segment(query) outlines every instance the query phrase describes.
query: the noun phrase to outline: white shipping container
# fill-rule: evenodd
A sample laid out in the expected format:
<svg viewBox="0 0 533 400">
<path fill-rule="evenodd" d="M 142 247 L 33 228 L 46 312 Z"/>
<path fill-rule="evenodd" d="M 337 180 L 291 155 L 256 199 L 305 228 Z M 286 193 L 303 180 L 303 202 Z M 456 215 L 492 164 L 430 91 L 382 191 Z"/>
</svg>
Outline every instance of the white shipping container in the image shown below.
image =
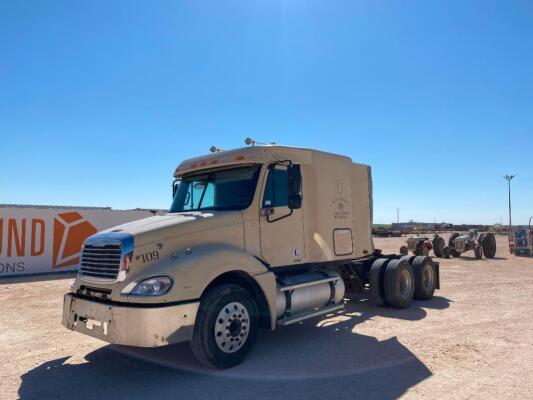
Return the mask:
<svg viewBox="0 0 533 400">
<path fill-rule="evenodd" d="M 31 206 L 0 205 L 0 279 L 7 276 L 40 274 L 75 271 L 79 268 L 80 251 L 83 241 L 89 236 L 104 229 L 127 222 L 152 216 L 153 212 L 146 210 L 113 210 L 109 208 L 91 208 Z"/>
</svg>

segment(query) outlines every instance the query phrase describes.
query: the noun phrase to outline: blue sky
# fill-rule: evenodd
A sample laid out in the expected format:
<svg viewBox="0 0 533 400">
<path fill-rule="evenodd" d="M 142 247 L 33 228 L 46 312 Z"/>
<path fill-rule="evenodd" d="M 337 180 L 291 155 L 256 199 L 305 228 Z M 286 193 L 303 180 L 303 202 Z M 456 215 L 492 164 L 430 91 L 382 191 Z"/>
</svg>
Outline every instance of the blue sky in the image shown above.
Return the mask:
<svg viewBox="0 0 533 400">
<path fill-rule="evenodd" d="M 185 1 L 38 1 L 1 1 L 0 6 L 0 203 L 107 206 L 115 208 L 169 207 L 173 169 L 180 160 L 207 152 L 212 143 L 226 149 L 241 146 L 245 137 L 342 153 L 373 167 L 376 224 L 394 221 L 399 206 L 401 219 L 479 223 L 507 222 L 506 173 L 518 174 L 513 183 L 513 222 L 524 224 L 533 211 L 533 1 L 305 1 L 301 0 Z"/>
</svg>

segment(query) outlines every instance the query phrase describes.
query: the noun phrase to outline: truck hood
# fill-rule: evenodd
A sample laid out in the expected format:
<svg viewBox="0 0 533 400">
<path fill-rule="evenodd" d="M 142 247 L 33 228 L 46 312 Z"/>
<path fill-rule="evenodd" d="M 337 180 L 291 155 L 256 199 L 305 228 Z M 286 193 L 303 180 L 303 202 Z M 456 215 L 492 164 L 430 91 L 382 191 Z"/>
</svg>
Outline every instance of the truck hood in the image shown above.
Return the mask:
<svg viewBox="0 0 533 400">
<path fill-rule="evenodd" d="M 134 236 L 135 246 L 143 245 L 189 234 L 223 227 L 236 224 L 242 224 L 242 213 L 239 211 L 207 211 L 203 212 L 171 213 L 163 215 L 150 217 L 116 226 L 101 232 L 102 233 L 119 232 L 128 233 Z"/>
</svg>

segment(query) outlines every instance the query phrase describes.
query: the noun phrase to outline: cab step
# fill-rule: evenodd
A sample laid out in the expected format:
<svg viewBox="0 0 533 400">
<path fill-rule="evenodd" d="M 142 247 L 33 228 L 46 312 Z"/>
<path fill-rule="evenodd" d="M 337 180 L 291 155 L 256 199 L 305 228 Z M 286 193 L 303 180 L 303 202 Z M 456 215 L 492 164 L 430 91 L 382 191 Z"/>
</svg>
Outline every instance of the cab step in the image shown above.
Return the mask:
<svg viewBox="0 0 533 400">
<path fill-rule="evenodd" d="M 321 315 L 330 313 L 337 310 L 344 308 L 344 304 L 334 304 L 326 306 L 316 310 L 301 314 L 284 318 L 277 321 L 277 324 L 281 326 L 285 326 L 289 325 L 311 318 Z"/>
</svg>

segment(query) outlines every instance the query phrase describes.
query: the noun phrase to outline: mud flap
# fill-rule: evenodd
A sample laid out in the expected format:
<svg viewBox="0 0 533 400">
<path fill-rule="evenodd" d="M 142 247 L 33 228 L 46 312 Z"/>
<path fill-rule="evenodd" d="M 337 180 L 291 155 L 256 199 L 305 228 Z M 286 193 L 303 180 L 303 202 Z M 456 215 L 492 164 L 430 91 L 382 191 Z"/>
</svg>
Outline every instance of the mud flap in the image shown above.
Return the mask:
<svg viewBox="0 0 533 400">
<path fill-rule="evenodd" d="M 434 270 L 435 268 L 436 282 L 436 289 L 440 289 L 440 266 L 439 262 L 433 262 Z"/>
</svg>

